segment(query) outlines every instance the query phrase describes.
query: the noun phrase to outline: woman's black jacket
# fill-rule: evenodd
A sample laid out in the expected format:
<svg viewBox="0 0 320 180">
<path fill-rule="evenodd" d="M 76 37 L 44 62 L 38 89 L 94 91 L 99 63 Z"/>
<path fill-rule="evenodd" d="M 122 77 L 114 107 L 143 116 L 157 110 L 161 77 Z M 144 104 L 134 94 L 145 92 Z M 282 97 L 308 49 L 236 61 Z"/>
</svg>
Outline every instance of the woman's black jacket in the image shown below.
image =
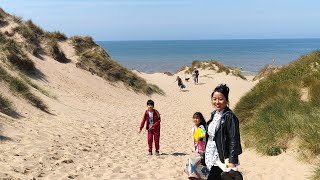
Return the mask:
<svg viewBox="0 0 320 180">
<path fill-rule="evenodd" d="M 229 162 L 231 163 L 238 164 L 238 157 L 242 152 L 242 150 L 240 140 L 239 123 L 238 119 L 234 113 L 227 107 L 223 110 L 223 114 L 221 118 L 220 126 L 215 135 L 214 140 L 216 144 L 219 156 L 220 161 L 223 163 L 226 158 L 229 158 Z M 207 123 L 207 127 L 208 129 L 210 123 L 212 122 L 215 112 L 216 111 L 212 112 L 210 120 Z M 206 133 L 206 139 L 208 142 L 209 138 L 209 137 L 208 133 Z"/>
</svg>

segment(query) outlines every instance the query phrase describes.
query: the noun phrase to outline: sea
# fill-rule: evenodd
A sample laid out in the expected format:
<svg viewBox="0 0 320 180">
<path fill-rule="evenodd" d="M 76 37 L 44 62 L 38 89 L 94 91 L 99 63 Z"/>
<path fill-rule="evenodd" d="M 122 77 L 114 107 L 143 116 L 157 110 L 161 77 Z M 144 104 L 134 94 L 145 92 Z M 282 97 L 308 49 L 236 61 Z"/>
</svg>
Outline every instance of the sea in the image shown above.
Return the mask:
<svg viewBox="0 0 320 180">
<path fill-rule="evenodd" d="M 191 65 L 192 61 L 197 60 L 203 61 L 210 60 L 216 60 L 227 66 L 241 68 L 243 74 L 254 75 L 267 64 L 271 64 L 277 66 L 287 64 L 297 59 L 301 56 L 316 50 L 320 50 L 320 39 L 238 39 L 234 40 L 159 40 L 137 41 L 97 41 L 98 44 L 105 48 L 111 57 L 125 67 L 129 69 L 133 69 L 149 73 L 158 72 L 175 72 L 183 66 L 187 65 Z"/>
</svg>

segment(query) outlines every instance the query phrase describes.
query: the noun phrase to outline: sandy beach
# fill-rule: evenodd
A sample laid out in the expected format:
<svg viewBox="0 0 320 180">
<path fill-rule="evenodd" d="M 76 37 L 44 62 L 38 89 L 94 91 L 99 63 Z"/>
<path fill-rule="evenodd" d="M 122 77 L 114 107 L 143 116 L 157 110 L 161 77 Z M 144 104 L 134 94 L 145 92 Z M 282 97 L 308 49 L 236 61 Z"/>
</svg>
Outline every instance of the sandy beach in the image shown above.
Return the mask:
<svg viewBox="0 0 320 180">
<path fill-rule="evenodd" d="M 46 102 L 52 115 L 40 111 L 18 97 L 13 97 L 17 111 L 24 117 L 17 119 L 13 119 L 0 113 L 1 135 L 7 138 L 0 142 L 0 178 L 7 179 L 119 179 L 188 179 L 183 170 L 188 158 L 194 156 L 191 131 L 193 125 L 192 116 L 196 111 L 202 112 L 207 120 L 213 108 L 210 103 L 210 96 L 214 87 L 220 83 L 226 83 L 230 88 L 230 107 L 233 108 L 239 99 L 257 83 L 234 76 L 207 70 L 200 70 L 199 84 L 195 85 L 190 81 L 185 83 L 187 87 L 185 91 L 180 91 L 175 81 L 177 74 L 183 78 L 191 76 L 180 72 L 172 77 L 162 73 L 147 74 L 135 71 L 135 73 L 144 78 L 149 82 L 157 85 L 165 92 L 165 96 L 157 95 L 148 96 L 136 93 L 121 84 L 112 84 L 89 72 L 76 68 L 75 64 L 77 60 L 72 47 L 66 43 L 60 44 L 67 56 L 73 62 L 66 64 L 62 64 L 48 57 L 38 60 L 32 56 L 37 68 L 46 75 L 42 80 L 32 81 L 47 91 L 55 98 L 48 97 L 34 90 L 34 92 Z M 241 164 L 240 169 L 246 180 L 280 180 L 305 179 L 312 174 L 313 167 L 296 159 L 297 147 L 293 146 L 286 152 L 278 156 L 271 157 L 259 155 L 252 149 L 244 148 L 244 152 L 240 157 Z M 147 99 L 154 99 L 155 107 L 161 114 L 160 156 L 147 156 L 147 132 L 138 133 L 140 122 L 146 107 Z M 8 94 L 8 90 L 1 85 L 1 93 Z"/>
</svg>

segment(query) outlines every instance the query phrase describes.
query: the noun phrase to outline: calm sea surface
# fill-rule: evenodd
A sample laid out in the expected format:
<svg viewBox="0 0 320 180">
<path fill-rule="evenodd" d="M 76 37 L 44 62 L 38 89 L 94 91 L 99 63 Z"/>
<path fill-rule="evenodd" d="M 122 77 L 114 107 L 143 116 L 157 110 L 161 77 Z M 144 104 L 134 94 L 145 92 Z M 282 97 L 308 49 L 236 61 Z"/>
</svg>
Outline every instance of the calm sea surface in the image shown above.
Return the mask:
<svg viewBox="0 0 320 180">
<path fill-rule="evenodd" d="M 257 72 L 267 64 L 283 65 L 288 63 L 309 52 L 320 49 L 320 39 L 272 39 L 264 40 L 257 40 L 183 40 L 149 41 L 98 41 L 97 43 L 104 47 L 111 57 L 127 68 L 147 72 L 166 72 L 164 71 L 174 72 L 184 65 L 190 65 L 193 60 L 208 60 L 210 59 L 217 60 L 228 66 L 237 67 L 242 67 L 243 73 L 246 74 L 254 74 Z"/>
</svg>

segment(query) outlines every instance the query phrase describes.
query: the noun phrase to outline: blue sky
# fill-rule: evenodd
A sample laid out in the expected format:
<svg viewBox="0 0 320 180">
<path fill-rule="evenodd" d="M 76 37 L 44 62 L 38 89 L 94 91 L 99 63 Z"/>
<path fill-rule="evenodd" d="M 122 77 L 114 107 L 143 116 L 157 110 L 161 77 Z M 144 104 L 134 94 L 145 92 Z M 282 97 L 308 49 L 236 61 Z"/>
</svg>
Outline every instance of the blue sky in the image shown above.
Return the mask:
<svg viewBox="0 0 320 180">
<path fill-rule="evenodd" d="M 320 38 L 320 15 L 319 10 L 320 4 L 319 0 L 226 0 L 124 0 L 41 0 L 1 0 L 0 5 L 4 10 L 12 14 L 23 17 L 25 20 L 31 19 L 42 28 L 49 31 L 53 31 L 58 30 L 70 36 L 77 35 L 87 35 L 91 36 L 96 40 L 183 40 L 206 39 L 258 39 L 281 38 Z"/>
</svg>

